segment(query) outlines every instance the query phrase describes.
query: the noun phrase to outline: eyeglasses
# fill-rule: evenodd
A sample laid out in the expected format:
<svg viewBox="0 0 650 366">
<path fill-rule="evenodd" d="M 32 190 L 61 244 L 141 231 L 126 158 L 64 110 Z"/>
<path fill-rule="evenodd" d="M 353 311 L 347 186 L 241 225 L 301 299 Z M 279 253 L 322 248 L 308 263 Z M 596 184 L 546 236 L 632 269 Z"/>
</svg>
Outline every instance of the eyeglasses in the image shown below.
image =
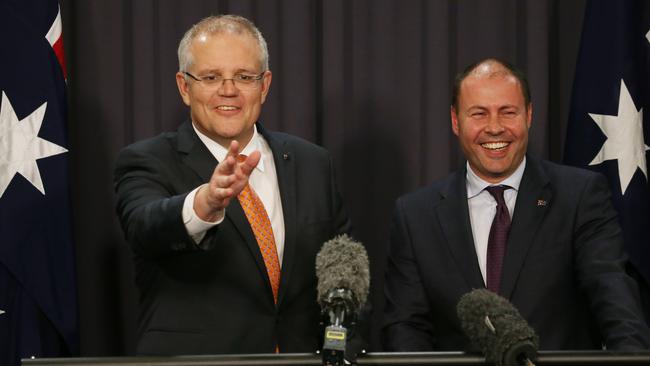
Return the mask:
<svg viewBox="0 0 650 366">
<path fill-rule="evenodd" d="M 263 78 L 265 72 L 256 75 L 244 74 L 236 74 L 231 78 L 225 78 L 220 75 L 195 76 L 188 72 L 183 71 L 183 73 L 196 81 L 201 83 L 205 88 L 216 89 L 222 86 L 224 82 L 228 80 L 232 81 L 235 87 L 244 90 L 256 88 L 258 84 L 257 82 Z"/>
</svg>

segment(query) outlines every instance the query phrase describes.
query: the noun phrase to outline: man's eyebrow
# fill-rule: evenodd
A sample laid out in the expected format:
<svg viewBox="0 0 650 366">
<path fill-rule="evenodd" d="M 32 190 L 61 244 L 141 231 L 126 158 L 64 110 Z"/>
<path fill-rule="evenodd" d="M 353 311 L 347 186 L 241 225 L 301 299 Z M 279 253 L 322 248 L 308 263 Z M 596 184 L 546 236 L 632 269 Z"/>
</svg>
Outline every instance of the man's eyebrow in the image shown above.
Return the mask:
<svg viewBox="0 0 650 366">
<path fill-rule="evenodd" d="M 507 105 L 502 106 L 498 109 L 500 110 L 507 109 L 517 109 L 518 111 L 519 107 L 519 106 L 511 104 L 507 104 Z"/>
<path fill-rule="evenodd" d="M 216 74 L 220 72 L 216 69 L 199 69 L 197 72 L 197 74 Z"/>
<path fill-rule="evenodd" d="M 467 108 L 468 112 L 470 110 L 477 110 L 475 109 L 484 110 L 488 109 L 484 106 L 478 105 L 473 105 Z"/>
</svg>

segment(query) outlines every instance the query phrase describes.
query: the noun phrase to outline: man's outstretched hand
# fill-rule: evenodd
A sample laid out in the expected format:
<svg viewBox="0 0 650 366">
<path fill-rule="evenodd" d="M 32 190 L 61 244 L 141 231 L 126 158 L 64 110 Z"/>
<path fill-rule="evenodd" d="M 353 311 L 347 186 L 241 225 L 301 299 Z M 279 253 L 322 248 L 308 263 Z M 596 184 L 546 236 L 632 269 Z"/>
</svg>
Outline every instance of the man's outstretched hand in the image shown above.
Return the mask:
<svg viewBox="0 0 650 366">
<path fill-rule="evenodd" d="M 226 158 L 217 165 L 208 183 L 200 187 L 195 197 L 194 204 L 194 210 L 199 217 L 204 221 L 213 222 L 217 220 L 221 212 L 227 207 L 231 200 L 239 194 L 247 184 L 251 173 L 259 162 L 261 155 L 260 151 L 255 151 L 246 157 L 242 162 L 238 162 L 239 150 L 239 143 L 233 139 L 230 145 Z"/>
</svg>

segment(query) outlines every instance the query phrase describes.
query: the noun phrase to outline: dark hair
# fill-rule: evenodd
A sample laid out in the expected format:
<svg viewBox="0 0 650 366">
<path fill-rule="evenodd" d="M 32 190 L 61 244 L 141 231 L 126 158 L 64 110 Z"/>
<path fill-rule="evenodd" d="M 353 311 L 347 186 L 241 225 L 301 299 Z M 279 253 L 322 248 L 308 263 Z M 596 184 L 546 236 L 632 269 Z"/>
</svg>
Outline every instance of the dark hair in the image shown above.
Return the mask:
<svg viewBox="0 0 650 366">
<path fill-rule="evenodd" d="M 497 63 L 501 65 L 513 76 L 518 80 L 523 94 L 526 109 L 530 103 L 531 99 L 530 91 L 528 81 L 526 75 L 520 70 L 510 63 L 506 61 L 496 58 L 486 58 L 468 66 L 460 73 L 456 75 L 453 86 L 451 104 L 456 111 L 458 108 L 458 98 L 460 91 L 461 84 L 465 78 L 479 66 L 484 63 L 491 62 Z"/>
</svg>

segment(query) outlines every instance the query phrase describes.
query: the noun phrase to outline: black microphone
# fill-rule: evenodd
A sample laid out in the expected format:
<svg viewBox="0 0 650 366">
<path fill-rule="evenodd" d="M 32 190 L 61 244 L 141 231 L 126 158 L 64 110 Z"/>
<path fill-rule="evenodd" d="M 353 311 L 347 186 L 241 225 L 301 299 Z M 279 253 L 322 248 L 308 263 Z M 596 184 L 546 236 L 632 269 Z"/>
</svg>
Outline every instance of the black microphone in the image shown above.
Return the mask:
<svg viewBox="0 0 650 366">
<path fill-rule="evenodd" d="M 457 304 L 457 314 L 464 332 L 475 346 L 481 349 L 487 361 L 499 366 L 510 366 L 533 365 L 536 360 L 539 340 L 533 329 L 527 323 L 513 305 L 507 300 L 491 291 L 484 289 L 476 289 L 462 296 Z"/>
<path fill-rule="evenodd" d="M 344 234 L 325 242 L 316 257 L 316 275 L 318 279 L 317 292 L 317 300 L 320 305 L 323 316 L 327 318 L 328 324 L 324 331 L 323 358 L 323 365 L 340 366 L 344 365 L 345 347 L 349 328 L 354 327 L 358 310 L 364 305 L 368 297 L 370 278 L 368 257 L 365 249 L 362 244 L 353 240 L 348 236 Z"/>
</svg>

